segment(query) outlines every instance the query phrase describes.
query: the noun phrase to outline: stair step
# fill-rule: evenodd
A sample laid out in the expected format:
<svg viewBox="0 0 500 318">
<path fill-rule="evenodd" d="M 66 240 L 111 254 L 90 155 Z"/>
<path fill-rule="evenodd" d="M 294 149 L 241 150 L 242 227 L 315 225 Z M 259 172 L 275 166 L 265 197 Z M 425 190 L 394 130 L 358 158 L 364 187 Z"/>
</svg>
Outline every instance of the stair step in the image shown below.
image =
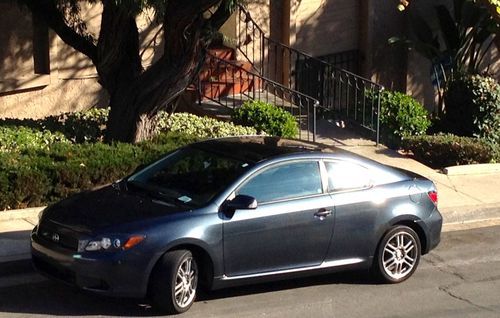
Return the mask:
<svg viewBox="0 0 500 318">
<path fill-rule="evenodd" d="M 254 89 L 254 83 L 251 81 L 245 81 L 247 82 L 233 83 L 224 82 L 214 83 L 210 82 L 202 83 L 201 88 L 202 92 L 202 96 L 214 99 L 222 96 L 226 96 L 230 95 L 243 93 L 251 91 Z"/>
<path fill-rule="evenodd" d="M 221 81 L 228 80 L 234 78 L 238 78 L 251 79 L 256 77 L 246 72 L 251 68 L 251 64 L 247 62 L 238 62 L 238 66 L 226 65 L 219 67 L 219 66 L 215 67 L 211 67 L 208 65 L 204 66 L 200 72 L 199 77 L 201 81 L 209 80 L 211 78 L 215 78 L 223 80 Z"/>
</svg>

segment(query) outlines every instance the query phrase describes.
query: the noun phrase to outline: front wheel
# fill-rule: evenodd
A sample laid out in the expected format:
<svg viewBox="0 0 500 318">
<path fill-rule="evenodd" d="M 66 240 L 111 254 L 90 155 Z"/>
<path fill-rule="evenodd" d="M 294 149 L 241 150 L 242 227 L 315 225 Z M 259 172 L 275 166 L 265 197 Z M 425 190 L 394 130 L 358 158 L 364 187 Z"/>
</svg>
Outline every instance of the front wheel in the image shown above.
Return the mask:
<svg viewBox="0 0 500 318">
<path fill-rule="evenodd" d="M 188 310 L 194 302 L 198 283 L 198 268 L 197 263 L 191 252 L 187 250 L 176 250 L 167 253 L 163 256 L 153 274 L 151 281 L 151 295 L 154 306 L 164 312 L 171 314 L 175 314 L 182 313 Z"/>
<path fill-rule="evenodd" d="M 374 265 L 375 272 L 384 282 L 391 283 L 399 283 L 409 278 L 415 271 L 419 263 L 421 252 L 421 246 L 419 238 L 416 232 L 408 226 L 395 226 L 386 233 L 382 239 L 379 246 L 376 257 L 376 261 Z"/>
</svg>

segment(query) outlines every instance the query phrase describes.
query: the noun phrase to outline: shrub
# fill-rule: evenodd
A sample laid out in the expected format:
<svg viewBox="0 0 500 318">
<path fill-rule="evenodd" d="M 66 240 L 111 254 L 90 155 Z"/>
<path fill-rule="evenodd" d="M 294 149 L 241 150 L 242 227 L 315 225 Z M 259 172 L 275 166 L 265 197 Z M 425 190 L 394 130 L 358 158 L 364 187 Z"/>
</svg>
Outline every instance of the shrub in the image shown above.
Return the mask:
<svg viewBox="0 0 500 318">
<path fill-rule="evenodd" d="M 104 109 L 91 109 L 83 112 L 67 113 L 56 116 L 50 116 L 39 120 L 27 119 L 8 119 L 0 120 L 0 128 L 10 129 L 9 132 L 0 130 L 0 150 L 7 147 L 2 145 L 15 143 L 12 136 L 15 136 L 15 130 L 21 129 L 27 132 L 38 132 L 39 137 L 28 137 L 49 141 L 59 139 L 64 141 L 77 143 L 102 141 L 104 136 L 106 124 L 109 112 L 109 108 Z M 253 135 L 257 134 L 256 128 L 250 127 L 246 127 L 208 117 L 201 117 L 187 113 L 175 113 L 171 115 L 161 110 L 158 114 L 157 130 L 160 132 L 170 131 L 193 135 L 203 138 L 214 138 L 239 135 Z M 12 135 L 9 137 L 3 137 L 4 134 Z"/>
<path fill-rule="evenodd" d="M 449 131 L 462 136 L 473 136 L 483 138 L 495 143 L 500 143 L 500 84 L 490 77 L 485 77 L 478 75 L 462 75 L 449 82 L 445 95 L 446 113 L 444 120 L 446 127 Z"/>
<path fill-rule="evenodd" d="M 399 92 L 383 91 L 381 94 L 381 103 L 380 120 L 382 137 L 389 146 L 398 146 L 401 140 L 410 136 L 425 134 L 431 123 L 428 112 L 420 103 L 413 98 L 405 94 Z"/>
<path fill-rule="evenodd" d="M 240 135 L 254 135 L 258 133 L 255 128 L 242 126 L 208 117 L 201 117 L 187 113 L 175 113 L 171 115 L 165 112 L 160 112 L 158 115 L 158 129 L 161 131 L 181 132 L 187 134 L 204 138 L 213 138 Z"/>
<path fill-rule="evenodd" d="M 4 119 L 0 120 L 0 127 L 9 127 L 13 129 L 19 129 L 23 128 L 35 131 L 43 131 L 52 132 L 53 134 L 62 135 L 67 139 L 77 143 L 86 142 L 93 142 L 102 140 L 109 111 L 109 107 L 104 109 L 92 109 L 84 111 L 72 113 L 65 113 L 55 116 L 50 116 L 40 119 Z"/>
<path fill-rule="evenodd" d="M 55 143 L 49 147 L 41 148 L 27 148 L 20 152 L 0 152 L 0 210 L 38 206 L 54 202 L 80 191 L 90 189 L 96 186 L 112 182 L 128 174 L 141 164 L 147 164 L 168 152 L 183 145 L 196 141 L 199 138 L 175 133 L 163 134 L 152 140 L 134 145 L 125 143 L 116 143 L 112 144 L 94 143 L 73 144 L 69 143 Z"/>
<path fill-rule="evenodd" d="M 93 108 L 85 111 L 70 113 L 66 113 L 56 116 L 50 116 L 43 119 L 40 123 L 43 128 L 53 131 L 60 131 L 69 139 L 77 143 L 101 141 L 103 137 L 109 112 L 109 108 Z"/>
<path fill-rule="evenodd" d="M 402 148 L 408 151 L 412 151 L 416 159 L 429 166 L 435 168 L 440 168 L 449 166 L 478 163 L 488 163 L 494 160 L 499 160 L 495 156 L 495 151 L 498 155 L 498 149 L 494 150 L 489 143 L 483 140 L 471 137 L 462 137 L 450 134 L 440 134 L 436 135 L 413 136 L 407 138 L 402 141 Z"/>
<path fill-rule="evenodd" d="M 56 143 L 71 143 L 62 133 L 58 132 L 53 133 L 47 130 L 37 130 L 33 128 L 26 127 L 6 126 L 0 126 L 0 152 L 19 152 L 30 148 L 45 149 Z"/>
<path fill-rule="evenodd" d="M 282 137 L 293 138 L 298 135 L 298 125 L 293 115 L 286 111 L 271 104 L 259 101 L 247 101 L 240 107 L 234 110 L 232 117 L 232 120 L 237 124 L 254 127 L 259 132 L 264 132 L 269 135 Z"/>
</svg>

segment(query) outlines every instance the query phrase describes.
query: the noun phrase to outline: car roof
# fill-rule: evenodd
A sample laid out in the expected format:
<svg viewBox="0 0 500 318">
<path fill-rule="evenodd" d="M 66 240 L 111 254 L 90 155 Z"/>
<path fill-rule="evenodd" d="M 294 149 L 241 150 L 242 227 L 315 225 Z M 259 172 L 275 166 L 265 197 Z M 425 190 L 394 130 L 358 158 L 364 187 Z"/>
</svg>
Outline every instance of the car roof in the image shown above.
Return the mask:
<svg viewBox="0 0 500 318">
<path fill-rule="evenodd" d="M 315 153 L 346 154 L 353 155 L 350 152 L 331 146 L 324 145 L 312 142 L 277 137 L 265 136 L 239 136 L 237 137 L 231 137 L 212 139 L 192 144 L 192 146 L 201 149 L 237 159 L 254 162 L 254 163 L 274 157 L 286 155 L 306 153 Z"/>
</svg>

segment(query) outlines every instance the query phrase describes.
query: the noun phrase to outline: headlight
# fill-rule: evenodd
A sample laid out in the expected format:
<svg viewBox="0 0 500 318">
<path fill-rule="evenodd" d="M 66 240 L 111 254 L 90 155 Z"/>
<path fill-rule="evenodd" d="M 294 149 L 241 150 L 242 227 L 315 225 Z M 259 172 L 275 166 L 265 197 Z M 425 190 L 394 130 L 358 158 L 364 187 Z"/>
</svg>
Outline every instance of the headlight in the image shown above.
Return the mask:
<svg viewBox="0 0 500 318">
<path fill-rule="evenodd" d="M 85 249 L 87 251 L 112 250 L 116 250 L 119 249 L 126 250 L 131 248 L 135 246 L 141 242 L 145 239 L 145 235 L 133 235 L 122 241 L 126 242 L 123 245 L 121 239 L 116 237 L 103 237 L 96 240 L 91 240 L 86 244 Z"/>
</svg>

